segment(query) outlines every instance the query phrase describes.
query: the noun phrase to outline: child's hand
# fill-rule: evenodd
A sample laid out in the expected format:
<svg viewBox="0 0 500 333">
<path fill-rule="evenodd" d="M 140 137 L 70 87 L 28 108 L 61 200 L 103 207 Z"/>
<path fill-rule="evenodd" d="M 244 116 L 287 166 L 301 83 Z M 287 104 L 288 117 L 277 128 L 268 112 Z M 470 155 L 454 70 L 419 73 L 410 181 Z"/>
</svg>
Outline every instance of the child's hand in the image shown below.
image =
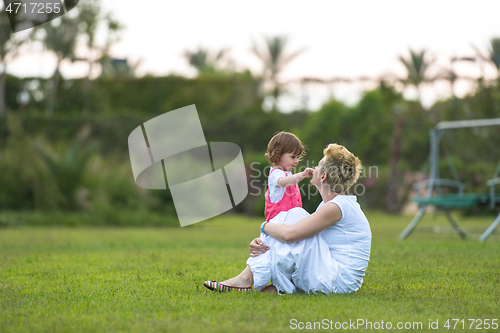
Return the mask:
<svg viewBox="0 0 500 333">
<path fill-rule="evenodd" d="M 306 168 L 302 173 L 302 175 L 304 178 L 308 178 L 313 177 L 313 175 L 314 169 L 310 168 Z"/>
</svg>

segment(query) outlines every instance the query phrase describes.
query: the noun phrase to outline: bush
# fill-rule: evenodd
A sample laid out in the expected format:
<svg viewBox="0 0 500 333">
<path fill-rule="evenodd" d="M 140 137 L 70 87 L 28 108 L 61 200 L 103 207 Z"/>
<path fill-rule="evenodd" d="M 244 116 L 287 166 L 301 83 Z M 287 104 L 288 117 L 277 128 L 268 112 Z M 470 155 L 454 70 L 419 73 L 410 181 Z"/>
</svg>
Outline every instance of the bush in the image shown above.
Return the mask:
<svg viewBox="0 0 500 333">
<path fill-rule="evenodd" d="M 39 157 L 35 151 L 35 140 L 24 132 L 19 118 L 12 115 L 8 115 L 5 122 L 9 135 L 4 146 L 0 148 L 0 182 L 2 190 L 0 192 L 0 208 L 19 209 L 54 209 L 57 205 L 57 200 L 58 192 L 47 171 Z"/>
</svg>

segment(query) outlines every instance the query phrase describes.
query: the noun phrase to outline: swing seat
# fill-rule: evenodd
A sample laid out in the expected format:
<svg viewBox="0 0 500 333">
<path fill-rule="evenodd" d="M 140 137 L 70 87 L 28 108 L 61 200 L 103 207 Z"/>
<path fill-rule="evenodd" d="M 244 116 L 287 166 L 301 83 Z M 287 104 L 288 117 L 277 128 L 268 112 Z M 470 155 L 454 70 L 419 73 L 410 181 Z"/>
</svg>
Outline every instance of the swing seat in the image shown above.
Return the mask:
<svg viewBox="0 0 500 333">
<path fill-rule="evenodd" d="M 490 194 L 485 194 L 472 193 L 468 194 L 450 194 L 438 195 L 431 197 L 427 198 L 421 197 L 417 197 L 411 200 L 421 206 L 426 205 L 430 205 L 438 207 L 449 208 L 453 208 L 462 209 L 490 203 Z M 494 202 L 500 202 L 500 195 L 496 195 L 498 196 L 494 196 Z"/>
<path fill-rule="evenodd" d="M 458 224 L 453 218 L 450 213 L 450 209 L 463 209 L 481 205 L 489 205 L 490 209 L 494 209 L 496 204 L 500 203 L 500 195 L 495 194 L 495 185 L 500 184 L 500 176 L 487 181 L 487 186 L 490 187 L 490 193 L 463 193 L 464 188 L 464 184 L 455 180 L 445 179 L 433 179 L 433 186 L 445 185 L 451 187 L 456 187 L 459 193 L 449 194 L 440 194 L 427 197 L 416 196 L 412 201 L 419 205 L 419 211 L 413 220 L 400 236 L 400 240 L 406 238 L 414 228 L 424 213 L 426 206 L 430 205 L 444 210 L 448 219 L 453 227 L 462 238 L 466 239 L 466 233 L 460 228 Z M 480 241 L 484 241 L 494 230 L 500 222 L 500 212 L 496 219 L 480 237 Z M 425 180 L 418 183 L 414 186 L 417 191 L 423 187 L 430 186 L 430 180 Z"/>
<path fill-rule="evenodd" d="M 431 181 L 430 179 L 421 181 L 414 184 L 414 189 L 419 193 L 423 188 L 427 189 L 431 186 L 439 189 L 439 194 L 424 197 L 420 196 L 415 197 L 412 201 L 416 203 L 420 206 L 432 205 L 434 206 L 452 208 L 466 208 L 476 205 L 476 194 L 463 194 L 465 186 L 466 185 L 456 180 L 439 178 Z M 448 194 L 441 194 L 441 186 L 444 186 L 457 189 L 458 193 Z"/>
<path fill-rule="evenodd" d="M 416 215 L 410 223 L 400 235 L 399 239 L 405 239 L 414 229 L 424 214 L 428 205 L 437 207 L 445 213 L 451 225 L 464 240 L 467 236 L 465 231 L 461 229 L 450 213 L 451 208 L 461 209 L 481 205 L 489 204 L 490 209 L 494 210 L 497 203 L 500 203 L 500 195 L 495 195 L 495 185 L 500 185 L 500 163 L 499 163 L 492 179 L 486 182 L 490 190 L 488 194 L 464 194 L 464 184 L 458 180 L 458 175 L 449 156 L 448 159 L 452 171 L 455 177 L 455 180 L 439 178 L 439 142 L 445 130 L 491 126 L 500 125 L 500 118 L 494 119 L 481 119 L 443 122 L 439 122 L 430 132 L 430 151 L 429 160 L 431 168 L 429 179 L 419 182 L 414 185 L 415 190 L 420 193 L 422 188 L 426 187 L 426 197 L 419 196 L 412 200 L 419 205 L 419 209 Z M 480 237 L 480 241 L 484 241 L 495 229 L 500 223 L 500 212 L 494 221 Z M 441 186 L 453 187 L 457 189 L 459 193 L 453 194 L 443 194 Z"/>
</svg>

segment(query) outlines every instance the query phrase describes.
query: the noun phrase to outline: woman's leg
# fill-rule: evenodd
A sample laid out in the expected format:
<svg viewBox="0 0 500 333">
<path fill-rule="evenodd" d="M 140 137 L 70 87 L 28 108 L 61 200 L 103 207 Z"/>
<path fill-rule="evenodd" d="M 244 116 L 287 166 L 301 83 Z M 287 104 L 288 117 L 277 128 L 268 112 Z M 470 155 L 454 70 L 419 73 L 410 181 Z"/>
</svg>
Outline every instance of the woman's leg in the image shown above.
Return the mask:
<svg viewBox="0 0 500 333">
<path fill-rule="evenodd" d="M 223 284 L 227 286 L 247 288 L 247 287 L 251 287 L 253 284 L 253 275 L 251 271 L 250 266 L 247 266 L 239 275 L 230 279 L 220 282 Z M 269 285 L 267 286 L 261 290 L 261 292 L 272 293 L 277 293 L 277 290 L 273 285 Z"/>
<path fill-rule="evenodd" d="M 254 286 L 253 285 L 253 275 L 250 266 L 246 266 L 246 268 L 238 275 L 237 276 L 227 280 L 220 282 L 221 283 L 227 286 L 238 287 L 246 288 Z"/>
</svg>

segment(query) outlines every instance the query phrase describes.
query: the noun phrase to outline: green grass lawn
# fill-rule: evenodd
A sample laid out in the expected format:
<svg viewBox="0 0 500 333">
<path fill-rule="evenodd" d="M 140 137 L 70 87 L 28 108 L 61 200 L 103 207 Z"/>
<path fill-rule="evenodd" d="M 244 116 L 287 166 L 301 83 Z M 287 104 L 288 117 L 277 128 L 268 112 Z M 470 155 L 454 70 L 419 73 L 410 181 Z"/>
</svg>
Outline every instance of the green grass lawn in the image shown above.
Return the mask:
<svg viewBox="0 0 500 333">
<path fill-rule="evenodd" d="M 448 233 L 443 217 L 428 216 L 417 230 L 405 241 L 396 240 L 398 235 L 410 220 L 411 216 L 391 217 L 378 213 L 367 214 L 371 224 L 373 235 L 371 259 L 362 288 L 356 293 L 345 295 L 273 295 L 257 293 L 215 293 L 203 288 L 202 281 L 209 279 L 220 280 L 234 276 L 244 268 L 250 240 L 257 236 L 261 220 L 227 215 L 184 228 L 96 228 L 28 227 L 0 229 L 0 332 L 283 332 L 318 322 L 325 331 L 343 324 L 346 331 L 354 328 L 349 322 L 359 324 L 356 330 L 365 331 L 377 328 L 387 328 L 389 322 L 394 330 L 399 321 L 408 328 L 399 331 L 429 331 L 429 323 L 438 321 L 438 331 L 446 330 L 445 323 L 449 319 L 450 331 L 470 331 L 469 327 L 484 328 L 500 321 L 500 245 L 498 232 L 484 243 L 473 240 L 462 241 L 455 233 Z M 462 219 L 458 220 L 467 230 L 481 232 L 494 218 Z M 432 233 L 430 225 L 441 225 L 441 233 Z"/>
</svg>

